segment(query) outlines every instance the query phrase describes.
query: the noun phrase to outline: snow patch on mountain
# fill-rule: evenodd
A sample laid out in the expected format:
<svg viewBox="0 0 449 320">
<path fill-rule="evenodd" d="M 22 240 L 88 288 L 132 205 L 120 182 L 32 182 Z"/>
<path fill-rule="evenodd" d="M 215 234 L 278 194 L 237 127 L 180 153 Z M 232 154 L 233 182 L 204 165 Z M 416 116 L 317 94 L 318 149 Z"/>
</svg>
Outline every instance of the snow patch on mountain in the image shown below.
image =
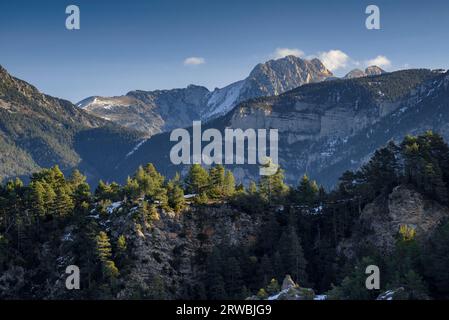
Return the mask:
<svg viewBox="0 0 449 320">
<path fill-rule="evenodd" d="M 236 106 L 239 101 L 241 90 L 244 84 L 244 81 L 239 81 L 220 89 L 215 89 L 211 94 L 208 100 L 207 105 L 208 106 L 207 111 L 203 116 L 205 120 L 225 114 L 229 111 Z"/>
<path fill-rule="evenodd" d="M 126 154 L 126 158 L 127 158 L 136 152 L 141 146 L 141 145 L 147 141 L 147 139 L 144 139 L 138 143 L 130 152 Z"/>
</svg>

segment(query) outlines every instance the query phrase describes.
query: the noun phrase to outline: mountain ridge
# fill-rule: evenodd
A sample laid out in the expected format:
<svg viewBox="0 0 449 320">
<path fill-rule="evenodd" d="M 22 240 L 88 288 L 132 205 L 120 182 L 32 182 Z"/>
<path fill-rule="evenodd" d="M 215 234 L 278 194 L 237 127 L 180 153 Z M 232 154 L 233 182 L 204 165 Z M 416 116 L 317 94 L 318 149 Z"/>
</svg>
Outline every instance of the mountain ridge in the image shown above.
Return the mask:
<svg viewBox="0 0 449 320">
<path fill-rule="evenodd" d="M 102 170 L 101 165 L 89 154 L 84 152 L 91 143 L 98 143 L 96 148 L 103 151 L 103 158 L 114 162 L 122 154 L 121 148 L 131 149 L 135 141 L 140 138 L 140 134 L 131 130 L 119 127 L 113 123 L 85 112 L 68 101 L 49 96 L 42 93 L 35 87 L 24 81 L 12 76 L 2 67 L 0 73 L 0 150 L 2 150 L 0 157 L 0 176 L 7 178 L 18 176 L 26 177 L 38 169 L 60 164 L 62 170 L 71 170 L 77 167 L 83 167 L 89 172 L 91 177 L 100 178 Z M 99 142 L 109 146 L 114 138 L 117 149 L 104 150 Z"/>
<path fill-rule="evenodd" d="M 280 166 L 293 174 L 287 174 L 287 181 L 294 184 L 298 176 L 306 173 L 327 187 L 331 187 L 336 183 L 338 176 L 346 170 L 359 168 L 375 149 L 384 145 L 392 138 L 399 139 L 409 132 L 416 134 L 428 130 L 430 125 L 423 125 L 430 117 L 419 117 L 421 113 L 440 108 L 441 113 L 449 117 L 449 110 L 438 107 L 441 103 L 431 99 L 438 96 L 442 103 L 449 101 L 447 85 L 443 84 L 449 78 L 446 74 L 424 69 L 412 69 L 368 77 L 330 81 L 304 85 L 277 96 L 257 98 L 243 102 L 226 115 L 204 124 L 202 129 L 215 128 L 221 131 L 225 128 L 256 129 L 265 129 L 276 128 L 279 132 L 279 148 Z M 166 174 L 172 175 L 177 171 L 185 172 L 185 167 L 172 165 L 169 158 L 170 148 L 174 143 L 169 142 L 169 133 L 162 133 L 149 139 L 138 148 L 120 170 L 127 172 L 135 170 L 140 163 L 152 162 Z M 234 166 L 234 174 L 238 181 L 242 182 L 257 178 L 257 165 Z M 434 130 L 449 139 L 448 131 L 444 121 L 434 125 Z M 395 123 L 411 112 L 414 118 L 400 125 L 390 123 L 389 128 L 384 125 L 393 119 Z M 155 148 L 159 150 L 160 154 L 150 154 Z M 420 109 L 427 103 L 427 109 Z"/>
<path fill-rule="evenodd" d="M 277 95 L 306 83 L 321 81 L 333 75 L 318 59 L 308 60 L 292 56 L 288 56 L 283 58 L 260 63 L 254 67 L 247 78 L 230 84 L 223 88 L 210 91 L 205 87 L 194 85 L 190 85 L 185 88 L 149 91 L 139 90 L 130 91 L 125 96 L 107 97 L 92 96 L 75 104 L 90 113 L 115 122 L 123 126 L 141 131 L 149 136 L 175 128 L 189 126 L 193 120 L 200 120 L 207 121 L 218 117 L 228 112 L 239 103 L 246 100 L 263 96 Z"/>
</svg>

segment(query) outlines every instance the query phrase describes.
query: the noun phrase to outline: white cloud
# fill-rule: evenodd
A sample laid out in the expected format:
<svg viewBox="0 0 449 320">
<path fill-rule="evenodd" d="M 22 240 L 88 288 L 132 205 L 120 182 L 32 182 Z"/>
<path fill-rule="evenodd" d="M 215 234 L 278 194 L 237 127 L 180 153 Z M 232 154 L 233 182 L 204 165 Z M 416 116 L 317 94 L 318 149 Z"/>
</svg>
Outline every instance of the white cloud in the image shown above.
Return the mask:
<svg viewBox="0 0 449 320">
<path fill-rule="evenodd" d="M 334 71 L 341 68 L 345 68 L 349 60 L 349 56 L 347 54 L 340 50 L 332 50 L 325 52 L 321 52 L 317 55 L 322 62 L 329 70 Z"/>
<path fill-rule="evenodd" d="M 383 68 L 387 68 L 391 66 L 391 61 L 385 56 L 379 55 L 373 59 L 369 60 L 365 62 L 367 66 L 372 66 L 374 65 Z"/>
<path fill-rule="evenodd" d="M 302 57 L 304 56 L 304 52 L 302 50 L 295 48 L 277 48 L 273 54 L 273 57 L 277 59 L 285 57 L 291 55 L 298 57 Z"/>
<path fill-rule="evenodd" d="M 205 59 L 202 57 L 189 57 L 184 60 L 184 65 L 200 65 L 205 63 Z"/>
</svg>

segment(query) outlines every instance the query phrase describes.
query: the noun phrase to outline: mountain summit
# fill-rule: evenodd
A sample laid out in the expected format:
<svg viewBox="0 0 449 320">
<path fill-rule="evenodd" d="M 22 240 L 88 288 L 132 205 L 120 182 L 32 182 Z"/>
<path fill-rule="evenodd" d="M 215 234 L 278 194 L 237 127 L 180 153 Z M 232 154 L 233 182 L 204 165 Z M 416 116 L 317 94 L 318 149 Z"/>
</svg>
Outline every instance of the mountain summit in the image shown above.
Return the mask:
<svg viewBox="0 0 449 320">
<path fill-rule="evenodd" d="M 215 118 L 228 112 L 239 103 L 246 100 L 259 97 L 278 95 L 287 91 L 308 83 L 319 82 L 333 76 L 332 72 L 327 69 L 319 59 L 307 60 L 290 55 L 280 59 L 268 61 L 257 65 L 246 79 L 234 83 L 221 89 L 217 89 L 213 91 L 209 98 L 207 111 L 202 117 L 207 120 Z"/>
<path fill-rule="evenodd" d="M 385 73 L 387 72 L 377 66 L 368 66 L 364 71 L 359 69 L 354 69 L 348 73 L 344 76 L 344 79 L 350 79 L 364 77 L 369 76 L 380 75 Z"/>
</svg>

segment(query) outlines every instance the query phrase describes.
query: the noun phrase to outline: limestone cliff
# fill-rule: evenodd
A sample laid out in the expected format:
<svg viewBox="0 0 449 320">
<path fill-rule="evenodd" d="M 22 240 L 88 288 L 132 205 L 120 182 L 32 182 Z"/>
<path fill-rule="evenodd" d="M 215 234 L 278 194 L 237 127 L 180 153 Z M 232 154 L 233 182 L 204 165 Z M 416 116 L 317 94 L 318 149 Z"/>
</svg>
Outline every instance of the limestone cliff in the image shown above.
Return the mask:
<svg viewBox="0 0 449 320">
<path fill-rule="evenodd" d="M 242 246 L 247 245 L 256 240 L 256 235 L 259 230 L 260 218 L 250 216 L 224 205 L 217 205 L 205 207 L 193 207 L 179 214 L 172 213 L 161 210 L 159 215 L 160 219 L 149 226 L 138 225 L 126 216 L 119 216 L 111 222 L 111 235 L 117 237 L 121 234 L 125 235 L 132 252 L 131 271 L 125 280 L 126 288 L 119 293 L 119 297 L 128 297 L 134 293 L 136 284 L 143 288 L 148 288 L 156 275 L 162 280 L 169 298 L 181 298 L 187 287 L 194 287 L 204 274 L 204 259 L 214 246 L 223 245 L 233 245 Z"/>
<path fill-rule="evenodd" d="M 395 188 L 387 197 L 381 196 L 364 208 L 357 223 L 356 231 L 351 238 L 342 242 L 339 247 L 339 251 L 348 257 L 354 256 L 358 249 L 362 248 L 366 245 L 374 246 L 385 253 L 389 253 L 394 249 L 395 241 L 401 227 L 406 226 L 415 230 L 416 236 L 419 241 L 424 241 L 429 238 L 432 233 L 442 220 L 449 217 L 449 208 L 443 206 L 437 202 L 426 197 L 409 186 L 402 185 Z"/>
</svg>

